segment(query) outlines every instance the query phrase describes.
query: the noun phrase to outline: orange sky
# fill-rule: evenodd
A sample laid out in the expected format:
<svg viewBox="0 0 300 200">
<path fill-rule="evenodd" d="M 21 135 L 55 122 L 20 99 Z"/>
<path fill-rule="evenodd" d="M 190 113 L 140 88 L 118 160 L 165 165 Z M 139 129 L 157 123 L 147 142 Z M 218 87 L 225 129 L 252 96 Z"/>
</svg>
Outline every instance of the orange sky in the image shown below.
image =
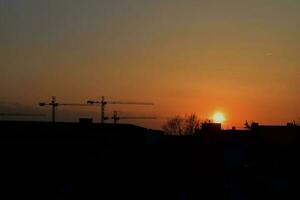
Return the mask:
<svg viewBox="0 0 300 200">
<path fill-rule="evenodd" d="M 38 113 L 48 111 L 35 107 L 36 103 L 41 100 L 49 100 L 52 95 L 57 95 L 59 100 L 67 102 L 84 102 L 88 99 L 99 98 L 103 95 L 115 100 L 151 101 L 157 104 L 151 108 L 145 108 L 124 106 L 110 108 L 109 113 L 116 109 L 127 115 L 154 115 L 160 118 L 155 121 L 133 122 L 143 126 L 159 128 L 166 118 L 177 114 L 196 113 L 202 118 L 208 118 L 216 111 L 223 111 L 228 119 L 226 127 L 234 125 L 240 128 L 246 119 L 268 124 L 284 124 L 288 121 L 297 120 L 300 116 L 300 62 L 299 58 L 300 42 L 300 1 L 261 0 L 241 1 L 234 0 L 224 1 L 150 1 L 143 0 L 113 1 L 93 1 L 85 2 L 77 0 L 69 1 L 17 1 L 2 0 L 0 4 L 0 75 L 0 112 L 12 109 L 19 110 L 18 105 Z M 98 117 L 98 109 L 61 108 L 59 119 L 74 121 L 81 116 L 89 116 Z"/>
</svg>

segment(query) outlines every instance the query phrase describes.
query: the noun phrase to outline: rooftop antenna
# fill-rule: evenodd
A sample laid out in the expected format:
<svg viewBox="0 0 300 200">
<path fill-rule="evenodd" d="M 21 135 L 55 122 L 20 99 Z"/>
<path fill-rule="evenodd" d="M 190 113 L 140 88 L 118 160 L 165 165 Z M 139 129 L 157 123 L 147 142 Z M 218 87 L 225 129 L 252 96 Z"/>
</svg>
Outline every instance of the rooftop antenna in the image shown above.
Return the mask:
<svg viewBox="0 0 300 200">
<path fill-rule="evenodd" d="M 41 102 L 40 101 L 39 106 L 51 106 L 52 108 L 52 122 L 55 122 L 56 120 L 56 107 L 61 106 L 87 106 L 87 104 L 83 104 L 69 103 L 59 103 L 56 101 L 56 97 L 54 96 L 52 96 L 52 99 L 50 103 Z"/>
<path fill-rule="evenodd" d="M 248 122 L 247 119 L 244 124 L 244 128 L 249 129 L 251 129 L 251 127 Z"/>
<path fill-rule="evenodd" d="M 124 120 L 129 119 L 158 119 L 155 117 L 122 117 L 118 116 L 118 115 L 117 111 L 114 111 L 114 114 L 112 118 L 114 120 L 114 124 L 117 124 L 118 121 L 122 119 L 126 119 Z"/>
<path fill-rule="evenodd" d="M 87 104 L 94 105 L 100 105 L 101 107 L 101 122 L 102 124 L 106 122 L 104 121 L 109 119 L 109 118 L 105 116 L 105 109 L 107 104 L 121 104 L 134 105 L 138 105 L 149 106 L 154 105 L 153 103 L 143 102 L 130 102 L 114 101 L 106 101 L 104 96 L 102 96 L 101 101 L 97 100 L 99 101 L 93 101 L 89 100 L 88 99 Z"/>
</svg>

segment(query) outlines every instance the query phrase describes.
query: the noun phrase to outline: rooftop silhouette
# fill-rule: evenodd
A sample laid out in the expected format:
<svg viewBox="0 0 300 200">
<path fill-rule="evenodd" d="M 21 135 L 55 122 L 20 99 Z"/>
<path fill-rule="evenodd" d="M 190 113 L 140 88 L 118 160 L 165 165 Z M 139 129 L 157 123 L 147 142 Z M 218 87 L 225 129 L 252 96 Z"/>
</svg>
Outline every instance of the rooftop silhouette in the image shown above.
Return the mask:
<svg viewBox="0 0 300 200">
<path fill-rule="evenodd" d="M 247 130 L 224 130 L 216 123 L 205 124 L 196 134 L 183 136 L 165 135 L 162 131 L 147 129 L 133 125 L 119 124 L 104 124 L 81 121 L 81 123 L 0 121 L 0 141 L 3 149 L 2 154 L 3 169 L 8 173 L 1 181 L 13 180 L 19 184 L 13 186 L 6 183 L 6 188 L 15 191 L 25 191 L 35 198 L 71 198 L 78 197 L 88 199 L 93 197 L 104 198 L 108 189 L 116 191 L 130 187 L 136 188 L 141 185 L 145 186 L 144 191 L 138 194 L 127 189 L 123 197 L 137 197 L 141 195 L 151 199 L 157 196 L 162 198 L 177 199 L 182 195 L 187 199 L 194 199 L 210 197 L 232 199 L 236 195 L 253 199 L 263 197 L 282 198 L 290 193 L 289 185 L 298 169 L 296 159 L 299 152 L 300 138 L 300 126 L 260 126 Z M 113 199 L 118 198 L 118 194 L 110 194 Z M 189 188 L 194 192 L 185 192 Z M 155 190 L 150 187 L 155 183 Z M 165 190 L 167 185 L 172 190 Z"/>
</svg>

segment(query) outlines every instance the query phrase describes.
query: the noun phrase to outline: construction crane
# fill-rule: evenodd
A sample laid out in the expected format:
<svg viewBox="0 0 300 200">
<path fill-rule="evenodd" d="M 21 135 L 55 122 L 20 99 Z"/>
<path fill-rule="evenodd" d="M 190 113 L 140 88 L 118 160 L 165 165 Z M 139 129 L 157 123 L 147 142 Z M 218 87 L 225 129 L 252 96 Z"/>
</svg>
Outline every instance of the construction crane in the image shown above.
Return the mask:
<svg viewBox="0 0 300 200">
<path fill-rule="evenodd" d="M 122 119 L 126 119 L 124 120 L 131 119 L 156 119 L 156 117 L 122 117 L 118 116 L 118 115 L 117 111 L 114 111 L 114 114 L 112 118 L 114 120 L 114 124 L 115 124 Z"/>
<path fill-rule="evenodd" d="M 56 107 L 61 106 L 87 106 L 87 104 L 83 104 L 69 103 L 59 103 L 56 101 L 56 97 L 54 96 L 52 96 L 52 101 L 49 103 L 41 102 L 40 101 L 39 106 L 51 106 L 52 108 L 52 122 L 55 122 L 56 120 Z"/>
<path fill-rule="evenodd" d="M 105 109 L 107 104 L 120 104 L 133 105 L 137 105 L 150 106 L 154 105 L 153 103 L 143 102 L 130 102 L 114 101 L 106 101 L 104 96 L 103 95 L 101 101 L 90 101 L 92 100 L 87 101 L 87 104 L 94 105 L 100 105 L 101 107 L 101 123 L 105 123 L 105 120 L 108 120 L 109 118 L 105 116 Z"/>
</svg>

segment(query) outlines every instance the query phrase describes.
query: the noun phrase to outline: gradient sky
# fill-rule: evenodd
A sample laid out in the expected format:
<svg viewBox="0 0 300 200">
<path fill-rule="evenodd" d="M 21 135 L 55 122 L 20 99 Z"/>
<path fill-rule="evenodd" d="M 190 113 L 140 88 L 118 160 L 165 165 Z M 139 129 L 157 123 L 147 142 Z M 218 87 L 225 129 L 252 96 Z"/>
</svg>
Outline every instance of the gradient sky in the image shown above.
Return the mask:
<svg viewBox="0 0 300 200">
<path fill-rule="evenodd" d="M 177 114 L 196 113 L 202 118 L 209 118 L 215 110 L 225 112 L 227 119 L 227 126 L 235 125 L 240 128 L 246 119 L 258 121 L 265 124 L 284 124 L 288 121 L 297 120 L 300 116 L 300 0 L 294 0 L 157 0 L 12 0 L 0 0 L 0 112 L 25 109 L 35 112 L 47 112 L 48 110 L 37 108 L 36 103 L 41 100 L 49 100 L 52 95 L 57 95 L 60 101 L 69 102 L 84 102 L 88 99 L 99 98 L 103 95 L 118 100 L 150 101 L 156 104 L 153 108 L 113 107 L 108 110 L 118 109 L 126 115 L 155 115 L 160 118 L 156 121 L 134 122 L 147 127 L 159 128 L 166 118 Z M 75 120 L 80 116 L 99 116 L 98 108 L 61 108 L 60 120 Z"/>
</svg>

